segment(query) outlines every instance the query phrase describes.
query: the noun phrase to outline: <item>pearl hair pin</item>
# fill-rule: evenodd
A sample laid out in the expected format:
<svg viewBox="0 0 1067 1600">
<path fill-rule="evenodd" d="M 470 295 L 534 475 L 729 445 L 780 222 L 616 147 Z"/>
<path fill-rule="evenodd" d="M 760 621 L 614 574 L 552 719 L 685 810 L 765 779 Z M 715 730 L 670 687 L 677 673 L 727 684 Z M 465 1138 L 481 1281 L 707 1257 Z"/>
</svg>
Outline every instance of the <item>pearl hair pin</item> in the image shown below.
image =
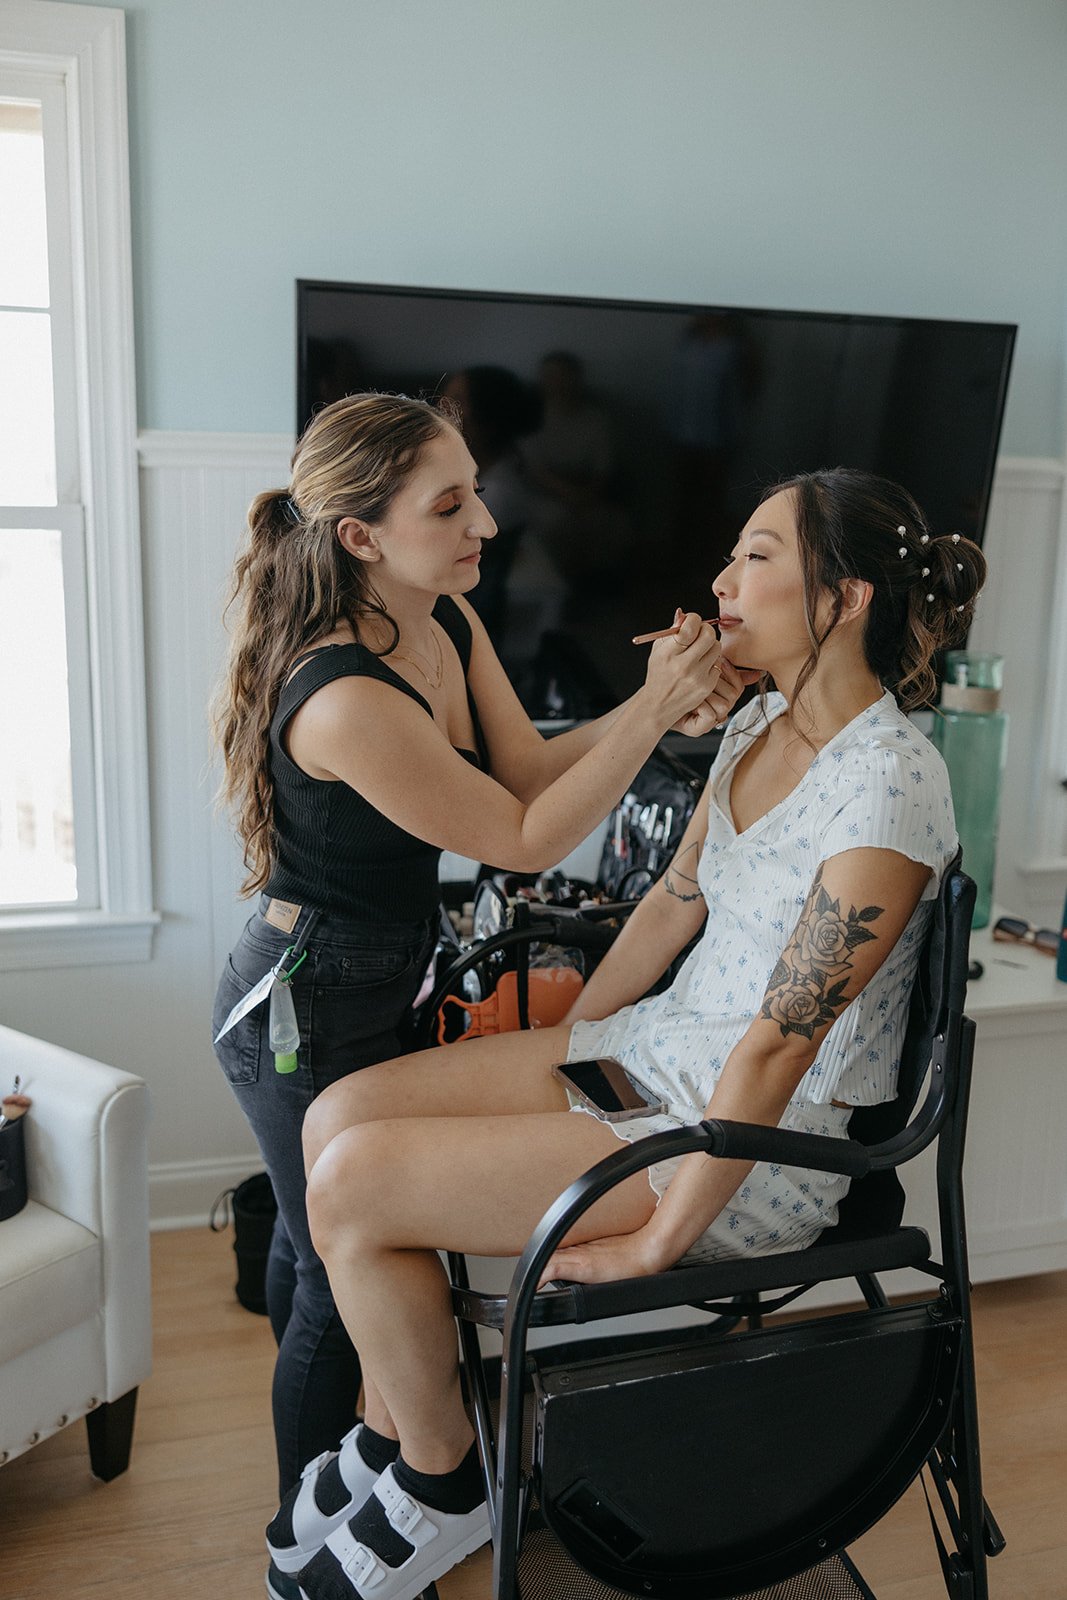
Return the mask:
<svg viewBox="0 0 1067 1600">
<path fill-rule="evenodd" d="M 930 575 L 930 570 L 932 570 L 927 567 L 923 567 L 921 576 L 925 578 Z"/>
<path fill-rule="evenodd" d="M 906 546 L 900 546 L 898 552 L 899 556 L 901 559 L 905 558 L 908 552 Z"/>
<path fill-rule="evenodd" d="M 953 533 L 951 537 L 954 544 L 958 544 L 960 541 L 961 535 L 958 533 Z"/>
</svg>

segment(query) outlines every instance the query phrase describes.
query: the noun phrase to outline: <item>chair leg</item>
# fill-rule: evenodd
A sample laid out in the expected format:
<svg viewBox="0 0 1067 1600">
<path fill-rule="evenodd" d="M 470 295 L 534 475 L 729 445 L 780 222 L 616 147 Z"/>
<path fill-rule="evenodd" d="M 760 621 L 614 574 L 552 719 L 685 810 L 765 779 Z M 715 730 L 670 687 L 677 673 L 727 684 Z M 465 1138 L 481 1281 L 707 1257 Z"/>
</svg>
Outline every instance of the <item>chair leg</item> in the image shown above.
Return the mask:
<svg viewBox="0 0 1067 1600">
<path fill-rule="evenodd" d="M 110 1481 L 125 1471 L 129 1464 L 138 1389 L 134 1388 L 113 1402 L 102 1404 L 86 1416 L 91 1468 L 95 1476 L 105 1481 Z"/>
</svg>

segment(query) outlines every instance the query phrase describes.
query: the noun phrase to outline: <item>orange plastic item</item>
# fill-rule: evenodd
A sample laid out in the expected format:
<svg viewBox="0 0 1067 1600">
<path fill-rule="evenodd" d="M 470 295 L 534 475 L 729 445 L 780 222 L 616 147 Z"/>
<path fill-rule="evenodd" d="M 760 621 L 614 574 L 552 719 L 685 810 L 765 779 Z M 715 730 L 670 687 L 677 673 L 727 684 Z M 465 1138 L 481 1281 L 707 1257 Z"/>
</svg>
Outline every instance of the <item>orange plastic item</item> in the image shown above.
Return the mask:
<svg viewBox="0 0 1067 1600">
<path fill-rule="evenodd" d="M 520 1030 L 517 972 L 509 971 L 502 975 L 495 990 L 486 1000 L 477 1002 L 451 995 L 446 995 L 439 1008 L 437 1036 L 439 1043 L 445 1043 L 445 1007 L 450 1003 L 470 1014 L 470 1025 L 460 1037 L 464 1039 Z M 531 968 L 528 974 L 528 1009 L 531 1028 L 552 1026 L 561 1021 L 583 986 L 582 976 L 576 969 L 568 967 Z"/>
</svg>

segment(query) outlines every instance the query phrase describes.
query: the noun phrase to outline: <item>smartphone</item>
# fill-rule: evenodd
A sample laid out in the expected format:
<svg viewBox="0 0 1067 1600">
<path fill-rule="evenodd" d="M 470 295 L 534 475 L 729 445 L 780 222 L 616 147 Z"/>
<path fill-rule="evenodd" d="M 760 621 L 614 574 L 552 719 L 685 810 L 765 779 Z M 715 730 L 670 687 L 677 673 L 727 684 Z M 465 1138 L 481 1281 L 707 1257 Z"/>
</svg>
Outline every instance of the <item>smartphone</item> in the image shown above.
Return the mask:
<svg viewBox="0 0 1067 1600">
<path fill-rule="evenodd" d="M 663 1100 L 649 1098 L 645 1091 L 631 1079 L 620 1062 L 611 1057 L 592 1060 L 572 1061 L 552 1066 L 553 1073 L 576 1100 L 604 1121 L 619 1122 L 666 1111 Z"/>
</svg>

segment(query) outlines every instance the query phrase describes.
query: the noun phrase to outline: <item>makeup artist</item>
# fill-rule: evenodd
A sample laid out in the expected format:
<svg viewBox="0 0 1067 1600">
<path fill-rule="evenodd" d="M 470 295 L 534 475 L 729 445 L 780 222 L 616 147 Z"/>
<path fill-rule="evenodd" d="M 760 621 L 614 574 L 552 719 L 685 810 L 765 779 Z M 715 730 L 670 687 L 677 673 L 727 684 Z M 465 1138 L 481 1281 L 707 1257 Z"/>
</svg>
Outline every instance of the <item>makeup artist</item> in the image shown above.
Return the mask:
<svg viewBox="0 0 1067 1600">
<path fill-rule="evenodd" d="M 678 632 L 653 644 L 644 685 L 613 712 L 546 741 L 529 722 L 466 595 L 478 582 L 480 552 L 497 528 L 479 497 L 478 469 L 459 430 L 441 409 L 401 396 L 362 393 L 320 410 L 295 448 L 290 485 L 255 498 L 234 575 L 232 646 L 215 722 L 225 764 L 224 797 L 234 811 L 248 871 L 243 890 L 261 897 L 221 976 L 213 1017 L 216 1038 L 236 1007 L 280 960 L 300 1039 L 296 1046 L 271 1045 L 268 1001 L 259 1002 L 216 1041 L 218 1059 L 256 1135 L 277 1195 L 279 1215 L 268 1266 L 267 1302 L 279 1348 L 272 1399 L 283 1497 L 306 1461 L 337 1445 L 354 1420 L 361 1371 L 307 1230 L 301 1133 L 304 1114 L 315 1096 L 336 1080 L 411 1046 L 406 1028 L 434 946 L 439 903 L 438 860 L 442 848 L 512 870 L 533 872 L 554 866 L 597 827 L 669 728 L 698 735 L 726 718 L 742 687 L 742 675 L 722 661 L 714 629 L 695 614 L 677 615 Z M 269 1587 L 283 1598 L 296 1590 L 272 1567 Z"/>
</svg>

